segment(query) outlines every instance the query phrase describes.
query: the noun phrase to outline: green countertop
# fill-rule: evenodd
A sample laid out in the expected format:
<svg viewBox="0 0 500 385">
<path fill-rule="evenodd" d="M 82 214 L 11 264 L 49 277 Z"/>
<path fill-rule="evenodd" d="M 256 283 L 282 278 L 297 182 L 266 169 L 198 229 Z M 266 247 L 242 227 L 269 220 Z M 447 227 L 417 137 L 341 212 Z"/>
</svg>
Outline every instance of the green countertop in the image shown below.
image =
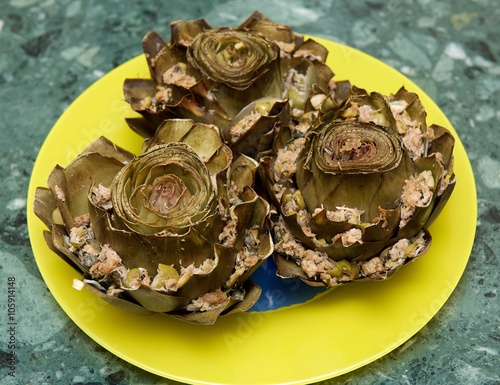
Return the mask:
<svg viewBox="0 0 500 385">
<path fill-rule="evenodd" d="M 450 119 L 465 147 L 472 165 L 477 185 L 478 215 L 476 238 L 468 265 L 456 289 L 438 314 L 420 331 L 403 345 L 378 360 L 351 372 L 323 383 L 330 384 L 500 384 L 500 325 L 499 321 L 500 241 L 499 233 L 500 213 L 500 26 L 500 8 L 496 0 L 431 1 L 427 0 L 320 0 L 215 1 L 211 0 L 129 2 L 114 0 L 0 0 L 0 101 L 2 105 L 0 133 L 1 140 L 0 173 L 0 222 L 5 225 L 0 231 L 0 279 L 3 295 L 0 299 L 1 345 L 0 384 L 171 384 L 176 383 L 137 368 L 108 352 L 80 330 L 58 305 L 48 290 L 37 268 L 30 245 L 25 213 L 32 203 L 25 200 L 31 171 L 41 145 L 57 119 L 80 93 L 110 70 L 142 52 L 140 41 L 149 30 L 155 30 L 168 39 L 170 21 L 204 17 L 212 26 L 237 25 L 257 9 L 279 22 L 291 25 L 297 32 L 319 36 L 357 48 L 383 61 L 409 77 L 433 99 Z M 17 313 L 22 322 L 16 331 L 15 379 L 11 376 L 7 305 L 9 277 L 15 277 Z"/>
</svg>

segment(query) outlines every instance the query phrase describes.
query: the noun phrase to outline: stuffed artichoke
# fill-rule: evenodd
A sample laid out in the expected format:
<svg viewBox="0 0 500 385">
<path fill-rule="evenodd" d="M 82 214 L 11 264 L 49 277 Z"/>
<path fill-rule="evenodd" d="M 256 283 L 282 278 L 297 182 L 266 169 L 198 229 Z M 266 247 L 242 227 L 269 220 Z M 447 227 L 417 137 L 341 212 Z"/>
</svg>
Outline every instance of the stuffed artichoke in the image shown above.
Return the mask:
<svg viewBox="0 0 500 385">
<path fill-rule="evenodd" d="M 277 210 L 273 218 L 273 226 L 278 274 L 283 277 L 298 277 L 312 285 L 331 287 L 362 278 L 380 280 L 390 277 L 398 268 L 422 255 L 429 249 L 431 242 L 428 227 L 440 212 L 454 188 L 453 159 L 454 138 L 447 129 L 435 125 L 427 126 L 425 111 L 417 95 L 402 88 L 394 95 L 386 97 L 376 92 L 369 93 L 353 86 L 350 96 L 340 109 L 327 109 L 325 113 L 316 112 L 313 119 L 305 114 L 300 122 L 280 130 L 275 139 L 272 150 L 262 155 L 260 173 L 269 198 Z"/>
<path fill-rule="evenodd" d="M 137 156 L 118 148 L 104 138 L 98 139 L 65 168 L 55 167 L 48 179 L 48 188 L 41 187 L 37 190 L 34 209 L 50 230 L 45 234 L 48 245 L 84 274 L 83 281 L 76 281 L 77 288 L 84 286 L 110 303 L 132 311 L 166 313 L 194 323 L 211 324 L 222 314 L 250 308 L 260 296 L 260 288 L 246 279 L 274 250 L 269 231 L 263 226 L 269 212 L 269 204 L 252 189 L 258 163 L 242 154 L 234 157 L 229 148 L 223 144 L 218 129 L 214 126 L 181 119 L 167 121 L 159 127 L 155 136 L 145 141 L 142 153 Z"/>
<path fill-rule="evenodd" d="M 253 157 L 269 143 L 274 130 L 287 122 L 290 111 L 304 110 L 308 99 L 313 90 L 328 94 L 334 87 L 333 72 L 325 63 L 328 52 L 325 47 L 311 39 L 306 40 L 286 25 L 278 24 L 257 11 L 236 28 L 213 28 L 202 19 L 171 23 L 171 40 L 169 44 L 154 32 L 149 32 L 143 39 L 143 47 L 151 75 L 150 79 L 126 79 L 124 83 L 124 94 L 126 101 L 143 117 L 127 119 L 130 127 L 145 137 L 150 137 L 164 120 L 170 118 L 189 118 L 199 122 L 214 124 L 220 128 L 225 142 L 234 150 Z M 251 143 L 250 148 L 246 147 L 245 143 Z M 262 141 L 255 139 L 264 136 Z"/>
</svg>

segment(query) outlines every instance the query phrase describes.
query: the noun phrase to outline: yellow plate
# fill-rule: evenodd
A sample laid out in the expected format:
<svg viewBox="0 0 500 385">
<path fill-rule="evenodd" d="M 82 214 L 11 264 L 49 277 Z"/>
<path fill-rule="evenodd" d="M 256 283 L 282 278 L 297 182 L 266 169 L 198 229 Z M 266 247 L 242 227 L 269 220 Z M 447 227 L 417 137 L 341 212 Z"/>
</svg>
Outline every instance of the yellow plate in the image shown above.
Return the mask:
<svg viewBox="0 0 500 385">
<path fill-rule="evenodd" d="M 85 290 L 77 291 L 71 288 L 72 280 L 78 274 L 48 249 L 42 237 L 44 226 L 34 215 L 31 209 L 36 186 L 43 186 L 52 168 L 58 163 L 65 166 L 87 145 L 98 136 L 104 135 L 119 145 L 137 153 L 142 140 L 125 125 L 124 117 L 133 115 L 122 97 L 122 84 L 126 77 L 150 77 L 142 54 L 115 69 L 87 89 L 63 114 L 48 135 L 35 163 L 29 189 L 28 227 L 34 254 L 42 275 L 53 296 L 71 319 L 97 343 L 128 362 L 155 374 L 182 382 L 202 384 L 290 384 L 314 382 L 340 375 L 372 362 L 402 344 L 422 328 L 439 310 L 455 288 L 466 266 L 474 239 L 477 210 L 475 184 L 471 167 L 464 148 L 458 137 L 455 149 L 457 185 L 444 211 L 430 229 L 433 239 L 431 250 L 427 255 L 400 270 L 394 277 L 385 282 L 360 282 L 341 287 L 303 303 L 264 312 L 251 312 L 223 317 L 212 326 L 191 325 L 162 315 L 138 316 L 111 307 Z M 348 79 L 359 87 L 387 94 L 396 92 L 401 86 L 418 93 L 428 113 L 428 124 L 435 123 L 449 128 L 456 134 L 447 118 L 434 102 L 416 85 L 391 67 L 353 48 L 316 38 L 330 50 L 328 63 L 335 72 L 337 80 Z"/>
</svg>

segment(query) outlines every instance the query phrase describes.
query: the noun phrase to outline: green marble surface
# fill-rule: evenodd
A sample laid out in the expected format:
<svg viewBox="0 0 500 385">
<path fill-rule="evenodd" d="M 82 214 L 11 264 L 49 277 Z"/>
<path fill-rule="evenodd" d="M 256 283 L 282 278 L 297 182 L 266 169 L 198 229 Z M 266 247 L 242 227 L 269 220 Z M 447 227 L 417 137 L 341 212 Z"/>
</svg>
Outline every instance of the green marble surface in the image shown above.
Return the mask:
<svg viewBox="0 0 500 385">
<path fill-rule="evenodd" d="M 3 293 L 0 297 L 1 346 L 0 384 L 171 384 L 175 382 L 143 371 L 111 354 L 88 337 L 71 321 L 52 297 L 38 271 L 29 242 L 25 212 L 32 203 L 25 200 L 32 167 L 43 142 L 56 120 L 82 91 L 113 68 L 142 52 L 140 41 L 146 32 L 153 29 L 169 38 L 169 21 L 204 17 L 213 26 L 236 25 L 258 8 L 277 21 L 291 25 L 298 32 L 320 36 L 358 48 L 378 58 L 402 72 L 432 97 L 450 119 L 464 144 L 475 174 L 478 196 L 478 217 L 476 237 L 469 263 L 454 293 L 435 317 L 409 341 L 386 356 L 364 367 L 323 384 L 500 384 L 499 262 L 500 182 L 500 26 L 500 8 L 497 0 L 404 0 L 312 0 L 214 1 L 210 0 L 129 2 L 114 0 L 0 0 L 0 181 L 0 283 Z M 16 331 L 16 378 L 10 377 L 7 317 L 8 277 L 15 277 L 17 286 L 17 311 L 23 322 Z"/>
</svg>

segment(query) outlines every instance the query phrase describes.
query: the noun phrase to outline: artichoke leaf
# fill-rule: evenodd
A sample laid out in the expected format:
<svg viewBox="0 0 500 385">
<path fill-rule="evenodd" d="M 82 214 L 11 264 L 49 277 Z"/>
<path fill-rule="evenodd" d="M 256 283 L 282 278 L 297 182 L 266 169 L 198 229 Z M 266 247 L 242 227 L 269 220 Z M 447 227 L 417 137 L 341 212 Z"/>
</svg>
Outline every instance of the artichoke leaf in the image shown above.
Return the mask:
<svg viewBox="0 0 500 385">
<path fill-rule="evenodd" d="M 398 230 L 400 221 L 401 208 L 399 205 L 393 209 L 385 209 L 379 206 L 379 215 L 376 217 L 371 219 L 372 224 L 364 229 L 363 237 L 363 241 L 368 242 L 373 242 L 379 240 L 383 240 L 387 242 Z"/>
<path fill-rule="evenodd" d="M 152 100 L 156 92 L 156 82 L 152 79 L 146 79 L 130 78 L 125 80 L 123 86 L 123 92 L 125 96 L 125 100 L 130 104 L 134 111 L 141 112 L 145 110 L 151 106 Z"/>
<path fill-rule="evenodd" d="M 296 109 L 305 110 L 306 105 L 310 99 L 310 97 L 318 88 L 322 90 L 327 90 L 330 82 L 334 75 L 330 67 L 316 60 L 312 61 L 306 57 L 292 57 L 281 61 L 280 66 L 283 78 L 282 97 L 289 99 L 292 108 Z"/>
<path fill-rule="evenodd" d="M 430 216 L 435 206 L 436 194 L 442 171 L 442 167 L 434 155 L 426 158 L 421 158 L 415 161 L 416 173 L 420 173 L 412 180 L 417 180 L 416 187 L 417 191 L 422 195 L 421 202 L 416 203 L 412 214 L 408 221 L 401 223 L 398 235 L 399 238 L 408 238 L 414 235 L 419 229 L 423 228 Z M 417 182 L 424 175 L 429 175 L 433 179 L 426 182 L 427 184 L 432 183 L 432 186 L 428 186 L 429 191 L 425 192 L 425 186 L 422 186 L 422 182 Z M 424 195 L 427 193 L 431 197 L 425 201 Z"/>
<path fill-rule="evenodd" d="M 159 51 L 151 62 L 150 71 L 154 80 L 159 85 L 173 88 L 180 92 L 182 91 L 186 91 L 198 82 L 199 74 L 195 69 L 187 66 L 185 55 L 185 50 L 175 45 L 171 46 L 165 46 Z M 144 53 L 148 56 L 148 52 Z M 172 104 L 170 100 L 168 104 Z"/>
<path fill-rule="evenodd" d="M 186 47 L 190 46 L 196 36 L 206 30 L 212 29 L 212 27 L 207 23 L 205 19 L 194 19 L 196 20 L 182 21 L 176 21 L 171 23 L 171 45 L 178 45 Z"/>
<path fill-rule="evenodd" d="M 87 194 L 91 184 L 108 186 L 116 173 L 123 167 L 123 163 L 116 159 L 103 156 L 98 153 L 86 153 L 74 159 L 65 169 L 57 165 L 48 177 L 47 184 L 57 198 L 56 201 L 62 217 L 68 231 L 75 226 L 75 218 L 79 217 L 88 213 L 87 200 Z"/>
<path fill-rule="evenodd" d="M 402 86 L 395 95 L 391 95 L 388 99 L 389 103 L 397 103 L 403 101 L 407 104 L 404 109 L 408 114 L 408 118 L 413 122 L 416 122 L 416 124 L 422 134 L 425 134 L 426 128 L 427 130 L 426 117 L 427 115 L 424 107 L 419 99 L 417 94 L 408 91 Z"/>
<path fill-rule="evenodd" d="M 292 212 L 288 214 L 283 211 L 281 216 L 285 223 L 287 227 L 289 232 L 298 240 L 307 247 L 311 249 L 315 249 L 316 247 L 314 234 L 311 234 L 309 223 L 305 224 L 299 219 L 299 212 Z"/>
<path fill-rule="evenodd" d="M 119 161 L 123 164 L 130 162 L 134 157 L 135 155 L 121 147 L 118 146 L 105 137 L 101 136 L 89 144 L 80 154 L 80 155 L 88 153 L 99 153 L 101 156 L 115 159 Z"/>
<path fill-rule="evenodd" d="M 232 158 L 232 154 L 229 150 L 223 143 L 217 127 L 213 125 L 203 124 L 198 124 L 190 119 L 173 119 L 164 121 L 158 128 L 154 137 L 147 141 L 147 145 L 143 150 L 143 152 L 150 150 L 153 146 L 173 142 L 182 142 L 190 146 L 207 166 L 211 174 L 217 174 L 228 168 L 231 163 Z"/>
<path fill-rule="evenodd" d="M 239 312 L 243 312 L 251 309 L 253 305 L 257 302 L 260 296 L 262 291 L 261 287 L 256 284 L 250 279 L 244 282 L 242 289 L 245 295 L 242 301 L 237 300 L 232 296 L 230 297 L 234 305 L 224 312 L 223 315 Z"/>
<path fill-rule="evenodd" d="M 267 216 L 270 210 L 269 204 L 253 190 L 247 187 L 240 196 L 243 202 L 236 205 L 231 208 L 231 218 L 236 221 L 236 227 L 237 237 L 234 246 L 238 251 L 243 245 L 245 237 L 245 229 L 262 229 Z"/>
<path fill-rule="evenodd" d="M 51 251 L 57 255 L 79 273 L 85 273 L 87 270 L 81 264 L 79 260 L 73 253 L 69 253 L 69 249 L 64 247 L 60 242 L 62 240 L 60 239 L 54 241 L 54 234 L 50 231 L 43 231 L 43 236 L 46 243 Z M 62 228 L 64 232 L 64 227 L 62 227 Z"/>
<path fill-rule="evenodd" d="M 160 51 L 168 46 L 167 42 L 157 33 L 153 31 L 149 31 L 145 36 L 142 41 L 143 50 L 147 61 L 150 68 L 154 63 L 156 57 Z M 154 77 L 153 73 L 150 74 Z"/>
<path fill-rule="evenodd" d="M 217 127 L 221 127 L 230 120 L 230 116 L 228 116 L 227 108 L 217 101 L 221 98 L 216 99 L 215 95 L 202 84 L 200 82 L 197 86 L 192 88 L 191 93 L 185 95 L 175 104 L 167 107 L 169 110 L 176 114 L 177 117 L 191 119 L 201 123 L 217 125 Z M 208 104 L 209 105 L 214 107 L 214 109 L 207 109 L 207 98 L 210 100 Z M 232 103 L 232 99 L 225 99 L 225 103 Z M 204 97 L 200 95 L 206 95 Z"/>
<path fill-rule="evenodd" d="M 251 103 L 244 108 L 226 125 L 222 128 L 221 133 L 224 140 L 231 148 L 236 153 L 244 154 L 254 158 L 260 153 L 267 150 L 271 147 L 273 138 L 276 130 L 283 126 L 288 125 L 290 113 L 290 107 L 288 101 L 269 97 L 265 97 L 257 100 Z"/>
<path fill-rule="evenodd" d="M 91 284 L 85 282 L 84 284 L 85 288 L 95 295 L 102 299 L 111 305 L 115 307 L 135 314 L 144 315 L 151 315 L 155 313 L 148 310 L 142 306 L 133 302 L 128 299 L 118 297 L 109 295 L 101 291 Z"/>
<path fill-rule="evenodd" d="M 450 176 L 453 172 L 453 152 L 455 140 L 452 134 L 445 128 L 441 126 L 435 125 L 430 126 L 434 134 L 434 138 L 431 143 L 428 150 L 429 155 L 438 153 L 441 154 L 443 167 L 447 172 Z"/>
<path fill-rule="evenodd" d="M 197 266 L 202 264 L 207 259 L 212 259 L 214 254 L 213 249 L 214 242 L 213 238 L 206 238 L 195 229 L 192 226 L 187 233 L 182 235 L 168 234 L 159 234 L 151 236 L 140 236 L 141 239 L 145 246 L 154 250 L 155 255 L 154 260 L 166 265 L 171 265 L 187 267 L 193 263 Z M 221 223 L 217 227 L 221 228 Z"/>
<path fill-rule="evenodd" d="M 62 222 L 57 224 L 63 224 L 62 221 L 55 198 L 51 190 L 47 188 L 43 187 L 37 187 L 35 194 L 35 198 L 33 206 L 33 209 L 38 218 L 40 218 L 47 228 L 51 229 L 53 222 Z"/>
<path fill-rule="evenodd" d="M 206 325 L 210 325 L 214 324 L 223 311 L 230 307 L 232 303 L 231 299 L 228 297 L 223 303 L 216 307 L 212 309 L 206 311 L 190 312 L 185 312 L 171 313 L 172 317 L 176 318 L 189 323 Z"/>
<path fill-rule="evenodd" d="M 211 175 L 215 175 L 220 173 L 228 167 L 228 161 L 233 158 L 233 153 L 228 146 L 221 146 L 211 157 L 207 162 L 206 166 L 208 170 Z"/>
<path fill-rule="evenodd" d="M 300 265 L 296 263 L 294 259 L 287 257 L 280 253 L 275 252 L 273 256 L 277 269 L 277 275 L 283 278 L 294 278 L 296 277 L 304 280 L 308 280 L 308 276 L 300 266 Z"/>
<path fill-rule="evenodd" d="M 393 115 L 390 107 L 385 97 L 381 94 L 377 92 L 373 92 L 369 93 L 365 90 L 352 85 L 350 91 L 350 96 L 343 107 L 337 112 L 336 117 L 341 117 L 345 119 L 355 119 L 363 123 L 373 123 L 380 127 L 384 127 L 397 132 L 397 127 L 396 120 Z"/>
<path fill-rule="evenodd" d="M 178 118 L 176 119 L 170 119 L 166 120 L 160 124 L 156 130 L 154 135 L 149 139 L 145 140 L 142 150 L 143 153 L 155 146 L 172 142 L 180 142 L 185 135 L 187 135 L 194 125 L 194 121 L 191 119 L 182 119 Z"/>
<path fill-rule="evenodd" d="M 265 156 L 260 159 L 260 163 L 258 171 L 260 177 L 263 182 L 264 186 L 268 192 L 267 196 L 270 202 L 273 206 L 277 208 L 281 206 L 281 200 L 282 194 L 286 189 L 290 189 L 294 188 L 293 183 L 288 180 L 282 179 L 279 181 L 275 181 L 274 167 L 275 165 L 275 158 L 271 156 Z"/>
<path fill-rule="evenodd" d="M 291 27 L 286 25 L 277 23 L 258 11 L 256 11 L 238 26 L 240 27 L 238 28 L 247 30 L 261 34 L 276 42 L 280 47 L 282 54 L 289 54 L 304 41 L 303 35 L 294 32 Z"/>
<path fill-rule="evenodd" d="M 127 290 L 127 294 L 131 297 L 145 309 L 155 313 L 165 313 L 175 311 L 183 308 L 189 303 L 189 299 L 179 296 L 176 292 L 176 295 L 172 295 L 147 288 L 140 287 L 135 290 Z"/>
<path fill-rule="evenodd" d="M 308 58 L 314 62 L 321 63 L 325 63 L 328 56 L 328 49 L 324 46 L 313 39 L 309 38 L 299 45 L 294 52 L 294 57 L 304 57 Z M 328 76 L 328 80 L 333 76 L 333 72 Z M 328 70 L 330 72 L 332 71 Z"/>
<path fill-rule="evenodd" d="M 440 214 L 445 206 L 451 195 L 454 189 L 456 184 L 455 182 L 454 175 L 451 176 L 452 180 L 443 193 L 435 198 L 434 207 L 425 224 L 425 228 L 429 228 L 434 222 Z"/>
<path fill-rule="evenodd" d="M 158 126 L 150 120 L 148 120 L 143 117 L 131 117 L 129 118 L 125 118 L 126 123 L 132 130 L 143 138 L 147 139 L 153 136 Z"/>
<path fill-rule="evenodd" d="M 232 287 L 236 287 L 241 286 L 244 282 L 248 282 L 251 276 L 264 260 L 273 255 L 274 249 L 274 245 L 272 237 L 269 232 L 265 232 L 260 235 L 258 243 L 258 248 L 254 257 L 253 255 L 253 265 L 246 265 L 245 270 L 241 273 L 237 272 L 231 276 L 225 286 Z"/>
<path fill-rule="evenodd" d="M 258 166 L 258 163 L 254 159 L 244 155 L 238 155 L 235 159 L 228 170 L 228 175 L 227 179 L 229 182 L 229 187 L 234 189 L 238 194 L 243 191 L 247 187 L 253 187 Z"/>
<path fill-rule="evenodd" d="M 212 263 L 207 265 L 208 268 L 203 269 L 186 282 L 179 290 L 179 295 L 192 299 L 200 297 L 205 293 L 212 292 L 216 290 L 220 287 L 220 283 L 228 279 L 234 267 L 236 253 L 231 248 L 227 248 L 219 244 L 215 244 L 211 253 L 214 257 Z"/>
</svg>

